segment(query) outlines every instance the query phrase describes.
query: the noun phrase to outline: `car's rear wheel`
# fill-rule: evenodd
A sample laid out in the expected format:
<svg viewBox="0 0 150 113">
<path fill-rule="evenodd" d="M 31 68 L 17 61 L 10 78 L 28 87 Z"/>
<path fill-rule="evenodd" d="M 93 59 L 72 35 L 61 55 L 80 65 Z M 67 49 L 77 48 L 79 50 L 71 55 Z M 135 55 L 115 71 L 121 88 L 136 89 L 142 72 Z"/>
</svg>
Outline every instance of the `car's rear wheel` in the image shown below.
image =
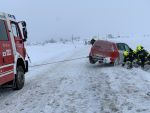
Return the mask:
<svg viewBox="0 0 150 113">
<path fill-rule="evenodd" d="M 89 55 L 89 61 L 91 64 L 95 64 L 96 62 L 91 55 L 90 57 Z"/>
</svg>

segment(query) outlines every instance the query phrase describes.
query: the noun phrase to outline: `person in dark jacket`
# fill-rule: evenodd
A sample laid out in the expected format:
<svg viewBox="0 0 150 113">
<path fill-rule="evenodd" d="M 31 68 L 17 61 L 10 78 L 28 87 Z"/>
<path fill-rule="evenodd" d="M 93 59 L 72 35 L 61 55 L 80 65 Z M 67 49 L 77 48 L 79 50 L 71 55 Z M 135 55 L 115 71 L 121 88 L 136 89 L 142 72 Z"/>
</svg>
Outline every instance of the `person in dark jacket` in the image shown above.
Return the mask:
<svg viewBox="0 0 150 113">
<path fill-rule="evenodd" d="M 145 64 L 150 65 L 150 53 L 148 53 Z"/>
<path fill-rule="evenodd" d="M 127 68 L 132 68 L 132 63 L 134 59 L 132 51 L 124 51 L 123 56 L 124 56 L 124 60 L 123 61 L 122 66 L 125 66 L 126 63 L 128 66 Z"/>
<path fill-rule="evenodd" d="M 137 62 L 139 62 L 137 52 L 136 50 L 131 51 L 133 52 L 133 66 L 135 67 L 139 67 L 139 63 Z"/>
<path fill-rule="evenodd" d="M 145 48 L 140 45 L 138 45 L 136 49 L 137 59 L 138 62 L 141 67 L 144 68 L 144 66 L 147 61 L 148 53 L 145 49 L 143 49 Z"/>
<path fill-rule="evenodd" d="M 94 44 L 96 40 L 94 39 L 95 38 L 91 39 L 90 43 L 93 45 Z"/>
</svg>

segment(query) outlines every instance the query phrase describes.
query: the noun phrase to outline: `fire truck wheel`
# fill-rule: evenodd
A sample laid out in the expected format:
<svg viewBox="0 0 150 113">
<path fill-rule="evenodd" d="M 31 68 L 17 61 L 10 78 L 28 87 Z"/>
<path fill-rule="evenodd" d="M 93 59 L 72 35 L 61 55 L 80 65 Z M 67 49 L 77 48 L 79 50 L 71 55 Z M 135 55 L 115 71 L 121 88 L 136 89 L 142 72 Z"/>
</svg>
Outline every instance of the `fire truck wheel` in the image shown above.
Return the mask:
<svg viewBox="0 0 150 113">
<path fill-rule="evenodd" d="M 24 71 L 23 67 L 22 66 L 18 66 L 17 69 L 17 73 L 15 77 L 14 86 L 14 88 L 12 89 L 18 90 L 22 89 L 24 85 L 25 80 Z"/>
</svg>

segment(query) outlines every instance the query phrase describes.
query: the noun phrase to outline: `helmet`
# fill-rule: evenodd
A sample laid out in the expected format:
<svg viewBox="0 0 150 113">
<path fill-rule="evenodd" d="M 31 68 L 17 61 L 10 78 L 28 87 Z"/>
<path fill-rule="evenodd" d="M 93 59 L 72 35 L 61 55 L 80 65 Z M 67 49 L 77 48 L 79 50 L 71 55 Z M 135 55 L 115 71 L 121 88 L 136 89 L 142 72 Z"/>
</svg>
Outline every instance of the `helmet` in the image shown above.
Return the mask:
<svg viewBox="0 0 150 113">
<path fill-rule="evenodd" d="M 130 55 L 129 54 L 129 52 L 128 51 L 124 51 L 123 55 L 126 56 Z"/>
<path fill-rule="evenodd" d="M 144 50 L 142 49 L 144 48 L 140 45 L 138 45 L 136 49 L 138 51 Z"/>
</svg>

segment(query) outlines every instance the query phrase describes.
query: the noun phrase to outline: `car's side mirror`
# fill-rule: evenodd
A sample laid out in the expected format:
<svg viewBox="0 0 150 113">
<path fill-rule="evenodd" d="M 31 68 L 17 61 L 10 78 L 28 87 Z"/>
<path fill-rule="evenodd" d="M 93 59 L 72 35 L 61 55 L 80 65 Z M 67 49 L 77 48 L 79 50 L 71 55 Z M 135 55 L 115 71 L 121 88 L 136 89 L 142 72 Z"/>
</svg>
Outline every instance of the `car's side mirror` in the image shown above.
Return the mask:
<svg viewBox="0 0 150 113">
<path fill-rule="evenodd" d="M 23 27 L 26 27 L 26 22 L 25 21 L 21 21 Z"/>
<path fill-rule="evenodd" d="M 27 26 L 25 21 L 20 21 L 19 24 L 21 26 L 23 37 L 23 41 L 26 41 L 28 37 L 28 34 L 26 26 Z"/>
<path fill-rule="evenodd" d="M 28 37 L 27 36 L 27 29 L 25 28 L 22 29 L 23 31 L 24 38 L 23 41 L 26 41 Z"/>
</svg>

